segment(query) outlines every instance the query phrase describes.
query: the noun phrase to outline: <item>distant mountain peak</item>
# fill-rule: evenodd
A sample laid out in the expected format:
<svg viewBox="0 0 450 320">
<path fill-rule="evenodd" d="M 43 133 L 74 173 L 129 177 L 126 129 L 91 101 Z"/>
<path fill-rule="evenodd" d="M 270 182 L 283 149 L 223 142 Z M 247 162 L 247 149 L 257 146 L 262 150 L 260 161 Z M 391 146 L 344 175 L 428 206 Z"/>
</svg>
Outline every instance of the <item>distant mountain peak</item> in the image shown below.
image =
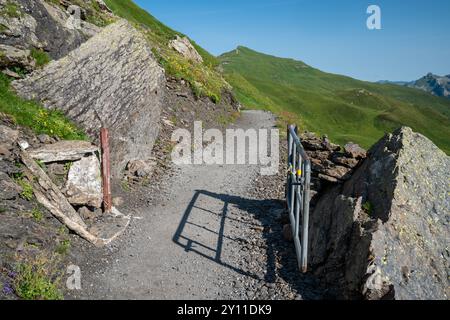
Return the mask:
<svg viewBox="0 0 450 320">
<path fill-rule="evenodd" d="M 400 85 L 409 87 L 414 88 L 428 92 L 436 96 L 450 98 L 450 75 L 442 76 L 436 75 L 430 72 L 423 77 L 415 81 L 409 82 L 380 81 L 380 83 L 387 83 Z"/>
</svg>

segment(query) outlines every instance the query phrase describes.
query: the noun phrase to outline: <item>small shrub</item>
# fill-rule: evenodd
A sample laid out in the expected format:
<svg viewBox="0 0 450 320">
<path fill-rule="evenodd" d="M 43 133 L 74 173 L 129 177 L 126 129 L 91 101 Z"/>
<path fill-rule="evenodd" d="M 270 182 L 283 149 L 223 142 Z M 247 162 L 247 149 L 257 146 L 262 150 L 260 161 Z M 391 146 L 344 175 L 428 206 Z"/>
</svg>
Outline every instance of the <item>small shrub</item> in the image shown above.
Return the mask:
<svg viewBox="0 0 450 320">
<path fill-rule="evenodd" d="M 71 244 L 70 240 L 68 239 L 61 241 L 58 246 L 57 245 L 56 251 L 58 254 L 63 255 L 67 254 L 70 248 Z"/>
<path fill-rule="evenodd" d="M 41 256 L 34 259 L 24 259 L 18 263 L 16 270 L 17 272 L 13 282 L 14 290 L 19 297 L 25 300 L 62 300 L 63 296 L 59 290 L 58 291 L 59 278 L 54 279 L 55 277 L 55 271 L 53 267 L 45 256 Z"/>
<path fill-rule="evenodd" d="M 34 193 L 32 185 L 26 180 L 23 177 L 19 177 L 21 178 L 16 179 L 16 183 L 22 188 L 22 192 L 20 194 L 21 197 L 26 200 L 31 201 L 33 198 Z"/>
<path fill-rule="evenodd" d="M 41 67 L 49 63 L 51 60 L 50 56 L 44 51 L 42 49 L 38 49 L 34 48 L 32 49 L 31 50 L 31 57 L 36 61 L 36 65 L 37 67 Z"/>
<path fill-rule="evenodd" d="M 37 208 L 34 208 L 31 212 L 32 217 L 38 222 L 42 221 L 43 217 L 44 219 L 44 215 L 43 213 L 40 209 L 36 207 Z"/>
</svg>

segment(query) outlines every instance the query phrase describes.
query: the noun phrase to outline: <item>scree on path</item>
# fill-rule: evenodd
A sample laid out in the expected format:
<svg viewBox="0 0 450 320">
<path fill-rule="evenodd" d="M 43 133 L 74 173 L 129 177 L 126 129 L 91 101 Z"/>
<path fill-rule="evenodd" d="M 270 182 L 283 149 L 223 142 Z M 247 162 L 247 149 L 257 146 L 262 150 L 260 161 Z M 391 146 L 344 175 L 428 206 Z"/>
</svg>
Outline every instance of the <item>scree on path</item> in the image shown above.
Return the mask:
<svg viewBox="0 0 450 320">
<path fill-rule="evenodd" d="M 93 299 L 210 299 L 257 298 L 255 291 L 264 289 L 266 270 L 251 267 L 253 262 L 250 250 L 243 248 L 246 244 L 245 231 L 258 223 L 245 208 L 249 201 L 246 195 L 259 173 L 259 167 L 250 165 L 229 165 L 221 166 L 193 165 L 180 167 L 175 176 L 171 178 L 170 194 L 167 201 L 157 206 L 143 207 L 139 215 L 143 219 L 133 220 L 127 240 L 109 259 L 102 272 L 90 271 L 82 273 L 82 291 L 77 294 L 77 298 Z M 274 128 L 275 118 L 271 113 L 260 111 L 246 111 L 230 128 Z M 247 262 L 247 267 L 242 266 Z"/>
</svg>

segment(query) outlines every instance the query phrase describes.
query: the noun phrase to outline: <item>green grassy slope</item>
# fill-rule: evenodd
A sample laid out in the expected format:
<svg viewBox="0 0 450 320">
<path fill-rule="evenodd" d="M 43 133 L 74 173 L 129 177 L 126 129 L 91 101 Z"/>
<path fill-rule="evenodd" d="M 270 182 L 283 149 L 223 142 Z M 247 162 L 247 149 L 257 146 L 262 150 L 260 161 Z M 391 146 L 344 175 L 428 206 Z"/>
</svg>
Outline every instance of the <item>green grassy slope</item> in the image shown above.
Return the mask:
<svg viewBox="0 0 450 320">
<path fill-rule="evenodd" d="M 86 134 L 73 123 L 64 116 L 61 112 L 53 110 L 48 110 L 36 102 L 25 100 L 15 95 L 10 89 L 10 79 L 6 76 L 0 73 L 0 113 L 4 113 L 12 117 L 17 124 L 30 128 L 37 134 L 47 134 L 52 136 L 56 136 L 62 139 L 75 140 L 87 140 Z"/>
<path fill-rule="evenodd" d="M 148 28 L 152 31 L 153 35 L 158 42 L 163 45 L 167 45 L 170 40 L 174 39 L 176 35 L 184 37 L 185 35 L 170 28 L 162 23 L 145 10 L 141 8 L 132 1 L 130 0 L 105 0 L 105 2 L 112 11 L 117 15 L 129 21 Z M 218 60 L 214 56 L 198 45 L 190 38 L 191 42 L 202 57 L 207 65 L 214 66 L 218 65 Z"/>
<path fill-rule="evenodd" d="M 304 128 L 322 134 L 327 134 L 334 140 L 342 144 L 352 140 L 368 148 L 386 133 L 402 125 L 406 125 L 427 136 L 448 154 L 450 153 L 450 103 L 448 99 L 439 98 L 418 90 L 389 84 L 378 84 L 356 80 L 348 77 L 323 72 L 298 61 L 265 55 L 244 47 L 239 48 L 219 57 L 227 80 L 232 85 L 237 96 L 246 107 L 270 110 L 281 116 L 284 121 L 296 121 Z"/>
<path fill-rule="evenodd" d="M 138 29 L 142 31 L 147 38 L 154 46 L 154 53 L 168 74 L 176 78 L 188 81 L 194 93 L 200 97 L 205 96 L 211 98 L 214 102 L 218 102 L 221 98 L 222 91 L 230 87 L 216 69 L 219 63 L 218 59 L 202 48 L 190 39 L 191 42 L 203 59 L 203 64 L 198 64 L 186 59 L 177 53 L 168 46 L 170 40 L 175 39 L 176 35 L 183 37 L 186 36 L 166 26 L 146 11 L 138 6 L 132 0 L 105 0 L 105 2 L 114 13 L 114 14 L 127 20 L 134 24 Z"/>
</svg>

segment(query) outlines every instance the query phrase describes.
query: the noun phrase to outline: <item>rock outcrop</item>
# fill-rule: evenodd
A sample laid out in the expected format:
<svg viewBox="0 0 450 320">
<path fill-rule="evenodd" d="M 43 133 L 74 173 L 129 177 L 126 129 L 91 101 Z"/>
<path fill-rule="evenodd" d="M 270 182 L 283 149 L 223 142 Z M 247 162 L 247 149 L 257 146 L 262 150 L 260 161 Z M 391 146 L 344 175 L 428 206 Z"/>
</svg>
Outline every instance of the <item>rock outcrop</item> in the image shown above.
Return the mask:
<svg viewBox="0 0 450 320">
<path fill-rule="evenodd" d="M 386 81 L 379 81 L 379 83 L 386 84 L 394 84 L 414 88 L 425 91 L 432 94 L 436 96 L 450 98 L 450 75 L 442 76 L 436 75 L 432 73 L 428 73 L 427 75 L 417 80 L 409 82 L 402 81 L 398 82 Z"/>
<path fill-rule="evenodd" d="M 321 194 L 331 186 L 342 183 L 351 178 L 354 171 L 366 156 L 366 151 L 356 144 L 350 143 L 346 145 L 343 149 L 338 145 L 331 143 L 328 137 L 319 138 L 314 133 L 308 132 L 304 132 L 301 136 L 302 144 L 306 152 L 310 156 L 312 167 L 312 200 L 311 205 L 314 206 L 319 195 Z"/>
<path fill-rule="evenodd" d="M 450 75 L 444 76 L 440 76 L 430 73 L 418 80 L 411 83 L 407 84 L 407 86 L 419 89 L 430 93 L 437 96 L 442 97 L 450 98 Z"/>
<path fill-rule="evenodd" d="M 28 71 L 32 71 L 36 67 L 34 59 L 30 54 L 30 50 L 35 49 L 41 50 L 47 53 L 53 59 L 59 59 L 78 47 L 89 38 L 99 32 L 100 28 L 82 19 L 81 14 L 76 14 L 81 12 L 80 8 L 76 5 L 77 10 L 68 11 L 61 7 L 55 5 L 43 0 L 0 0 L 0 69 L 12 69 L 16 67 L 22 68 Z"/>
<path fill-rule="evenodd" d="M 448 192 L 448 183 L 450 179 L 450 158 L 425 137 L 405 127 L 385 137 L 369 151 L 369 156 L 345 183 L 333 187 L 320 198 L 311 216 L 310 263 L 313 271 L 322 277 L 327 284 L 335 288 L 339 296 L 346 298 L 385 299 L 449 299 L 449 279 L 450 255 L 448 247 L 448 240 L 450 235 L 449 220 L 450 198 Z"/>
<path fill-rule="evenodd" d="M 100 127 L 110 128 L 112 172 L 117 178 L 130 160 L 150 158 L 153 145 L 159 131 L 159 119 L 165 87 L 165 79 L 164 72 L 154 58 L 148 43 L 141 33 L 136 30 L 124 19 L 105 28 L 98 34 L 60 60 L 53 61 L 43 69 L 35 72 L 26 79 L 17 81 L 12 84 L 20 96 L 41 101 L 47 108 L 62 110 L 69 117 L 85 129 L 94 139 L 98 138 Z"/>
<path fill-rule="evenodd" d="M 173 49 L 189 60 L 190 60 L 197 63 L 202 63 L 203 59 L 192 44 L 191 43 L 187 37 L 185 37 L 181 38 L 181 37 L 177 35 L 175 39 L 170 41 L 169 43 L 169 47 Z"/>
<path fill-rule="evenodd" d="M 96 208 L 101 208 L 103 202 L 102 185 L 100 162 L 96 156 L 97 155 L 91 155 L 73 163 L 68 173 L 67 182 L 64 192 L 69 202 L 73 205 L 79 205 L 77 206 L 86 205 Z"/>
</svg>

